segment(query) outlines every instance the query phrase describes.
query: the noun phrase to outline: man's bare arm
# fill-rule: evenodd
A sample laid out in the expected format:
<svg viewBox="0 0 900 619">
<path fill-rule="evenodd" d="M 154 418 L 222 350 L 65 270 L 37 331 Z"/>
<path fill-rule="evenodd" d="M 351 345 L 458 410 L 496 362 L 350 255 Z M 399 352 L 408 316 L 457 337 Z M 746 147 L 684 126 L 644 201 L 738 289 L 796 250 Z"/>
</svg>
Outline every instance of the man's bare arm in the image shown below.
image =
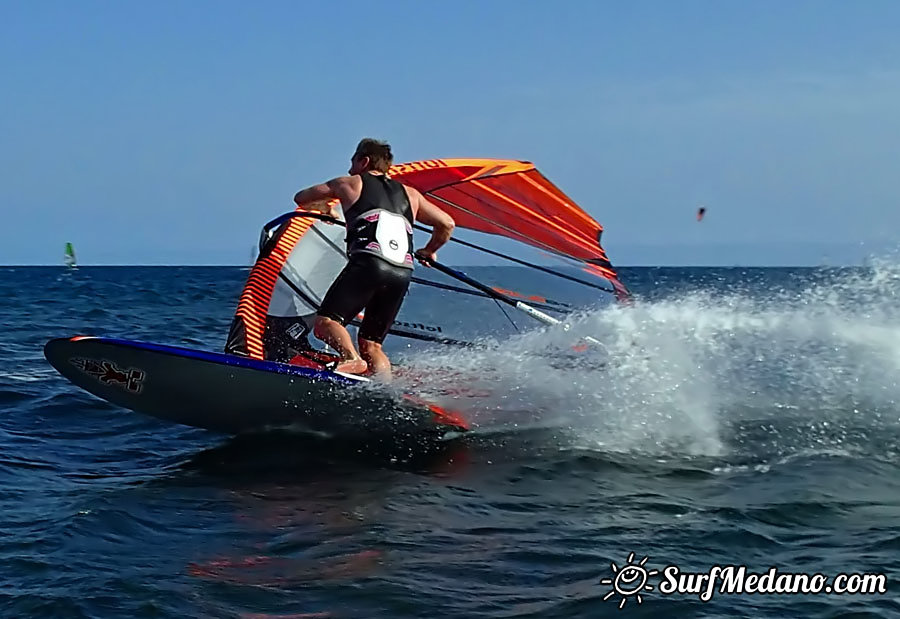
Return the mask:
<svg viewBox="0 0 900 619">
<path fill-rule="evenodd" d="M 332 214 L 333 201 L 340 199 L 338 189 L 343 178 L 336 178 L 321 184 L 315 185 L 297 192 L 294 197 L 294 201 L 301 209 L 316 212 L 320 212 L 326 214 Z"/>
<path fill-rule="evenodd" d="M 451 237 L 456 224 L 451 216 L 429 201 L 417 190 L 411 189 L 416 205 L 416 219 L 424 224 L 432 226 L 432 236 L 428 243 L 415 253 L 431 260 L 435 260 L 437 250 L 445 244 Z"/>
</svg>

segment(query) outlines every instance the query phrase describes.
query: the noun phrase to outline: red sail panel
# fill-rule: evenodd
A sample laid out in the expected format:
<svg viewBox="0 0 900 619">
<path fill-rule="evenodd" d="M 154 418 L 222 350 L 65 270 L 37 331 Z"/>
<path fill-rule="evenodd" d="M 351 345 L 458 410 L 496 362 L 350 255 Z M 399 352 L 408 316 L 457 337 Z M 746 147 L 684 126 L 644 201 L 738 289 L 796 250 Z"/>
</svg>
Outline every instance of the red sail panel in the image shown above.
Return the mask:
<svg viewBox="0 0 900 619">
<path fill-rule="evenodd" d="M 418 189 L 453 217 L 458 227 L 507 237 L 540 249 L 585 262 L 589 265 L 588 272 L 611 281 L 619 298 L 627 298 L 629 294 L 618 278 L 600 242 L 603 227 L 545 177 L 530 162 L 474 159 L 443 159 L 395 165 L 390 170 L 391 177 Z"/>
</svg>

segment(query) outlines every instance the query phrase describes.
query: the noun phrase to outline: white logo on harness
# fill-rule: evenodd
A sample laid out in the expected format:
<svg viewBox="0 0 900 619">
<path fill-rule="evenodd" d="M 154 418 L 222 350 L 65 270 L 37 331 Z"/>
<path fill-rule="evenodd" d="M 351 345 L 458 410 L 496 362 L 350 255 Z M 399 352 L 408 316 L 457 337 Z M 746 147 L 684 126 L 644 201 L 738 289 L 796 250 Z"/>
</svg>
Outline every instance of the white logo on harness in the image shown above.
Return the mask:
<svg viewBox="0 0 900 619">
<path fill-rule="evenodd" d="M 375 238 L 380 246 L 382 255 L 390 261 L 400 265 L 404 265 L 409 249 L 407 230 L 407 220 L 402 216 L 385 211 L 379 211 L 375 234 Z"/>
</svg>

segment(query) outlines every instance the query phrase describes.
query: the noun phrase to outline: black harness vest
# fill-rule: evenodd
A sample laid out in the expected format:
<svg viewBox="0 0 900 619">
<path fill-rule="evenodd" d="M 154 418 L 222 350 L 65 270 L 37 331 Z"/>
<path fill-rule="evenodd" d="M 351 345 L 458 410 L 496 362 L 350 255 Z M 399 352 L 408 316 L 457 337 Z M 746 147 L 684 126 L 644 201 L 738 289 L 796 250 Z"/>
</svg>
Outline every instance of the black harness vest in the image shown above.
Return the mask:
<svg viewBox="0 0 900 619">
<path fill-rule="evenodd" d="M 359 199 L 344 212 L 347 229 L 346 241 L 348 258 L 360 253 L 372 253 L 394 265 L 413 269 L 413 213 L 405 188 L 399 182 L 393 181 L 381 174 L 362 173 L 360 176 L 363 184 Z"/>
</svg>

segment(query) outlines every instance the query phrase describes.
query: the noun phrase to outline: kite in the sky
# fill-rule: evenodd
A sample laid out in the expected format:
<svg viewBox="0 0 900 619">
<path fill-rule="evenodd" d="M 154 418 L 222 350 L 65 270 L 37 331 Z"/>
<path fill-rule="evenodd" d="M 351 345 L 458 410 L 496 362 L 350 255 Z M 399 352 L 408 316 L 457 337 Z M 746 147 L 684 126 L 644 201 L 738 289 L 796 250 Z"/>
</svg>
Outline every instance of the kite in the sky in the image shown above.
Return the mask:
<svg viewBox="0 0 900 619">
<path fill-rule="evenodd" d="M 706 211 L 706 207 L 700 206 L 697 212 L 697 220 L 698 222 L 702 221 Z"/>
</svg>

